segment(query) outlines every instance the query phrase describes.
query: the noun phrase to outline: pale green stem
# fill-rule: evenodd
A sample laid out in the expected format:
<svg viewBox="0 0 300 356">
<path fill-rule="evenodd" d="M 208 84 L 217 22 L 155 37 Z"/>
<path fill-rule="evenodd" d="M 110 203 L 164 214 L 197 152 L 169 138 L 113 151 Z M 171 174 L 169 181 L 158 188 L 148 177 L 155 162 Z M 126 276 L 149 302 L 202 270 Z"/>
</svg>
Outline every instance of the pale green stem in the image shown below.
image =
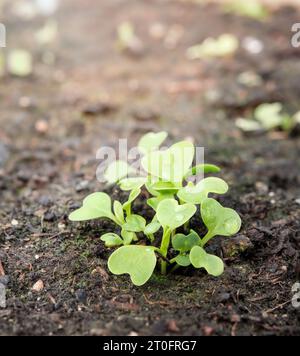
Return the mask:
<svg viewBox="0 0 300 356">
<path fill-rule="evenodd" d="M 126 207 L 125 209 L 126 215 L 128 218 L 131 214 L 131 204 L 130 204 L 127 206 Z"/>
<path fill-rule="evenodd" d="M 177 269 L 181 267 L 181 266 L 177 264 L 174 266 L 173 267 L 170 272 L 171 273 L 175 272 Z"/>
<path fill-rule="evenodd" d="M 168 228 L 166 229 L 164 229 L 163 238 L 162 236 L 162 241 L 160 249 L 161 254 L 166 258 L 167 256 L 172 230 Z M 167 262 L 163 260 L 162 259 L 161 266 L 161 273 L 165 275 L 166 273 L 167 266 Z"/>
<path fill-rule="evenodd" d="M 212 232 L 208 231 L 206 235 L 204 237 L 201 242 L 201 247 L 204 247 L 209 241 L 209 240 L 215 236 Z"/>
</svg>

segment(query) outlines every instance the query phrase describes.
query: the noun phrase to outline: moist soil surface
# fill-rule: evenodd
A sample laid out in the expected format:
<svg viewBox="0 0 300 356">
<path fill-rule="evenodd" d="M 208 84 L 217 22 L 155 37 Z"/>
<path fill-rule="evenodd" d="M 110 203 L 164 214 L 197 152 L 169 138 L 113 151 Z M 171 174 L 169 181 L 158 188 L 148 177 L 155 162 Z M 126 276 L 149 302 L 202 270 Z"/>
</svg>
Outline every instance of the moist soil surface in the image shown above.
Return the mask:
<svg viewBox="0 0 300 356">
<path fill-rule="evenodd" d="M 77 0 L 65 0 L 51 19 L 58 23 L 58 35 L 54 41 L 44 46 L 36 44 L 34 35 L 45 23 L 45 16 L 36 16 L 30 21 L 16 16 L 11 3 L 4 7 L 8 35 L 6 53 L 12 48 L 24 48 L 32 53 L 34 64 L 33 73 L 27 78 L 18 78 L 7 74 L 0 80 L 0 242 L 1 282 L 7 285 L 7 307 L 0 309 L 0 335 L 295 335 L 300 333 L 300 310 L 291 304 L 293 284 L 300 280 L 300 157 L 300 142 L 297 130 L 289 135 L 282 132 L 271 132 L 245 136 L 235 126 L 235 118 L 247 115 L 260 103 L 280 101 L 291 115 L 299 110 L 300 84 L 300 50 L 290 46 L 291 25 L 299 21 L 300 9 L 283 6 L 272 10 L 269 18 L 263 22 L 223 12 L 217 4 L 196 4 L 191 1 L 138 1 L 104 0 L 100 2 Z M 220 176 L 230 183 L 230 191 L 219 199 L 224 205 L 236 209 L 242 217 L 242 229 L 235 238 L 215 238 L 208 248 L 225 259 L 225 273 L 219 279 L 209 276 L 201 270 L 182 269 L 164 278 L 157 272 L 147 284 L 141 287 L 134 287 L 127 276 L 112 276 L 107 269 L 107 259 L 112 251 L 105 249 L 99 238 L 105 232 L 115 231 L 109 220 L 78 224 L 68 222 L 68 214 L 80 205 L 83 197 L 94 191 L 106 190 L 119 200 L 127 198 L 116 188 L 108 189 L 96 180 L 95 173 L 100 162 L 94 157 L 101 146 L 117 147 L 118 138 L 127 138 L 130 146 L 134 146 L 142 133 L 167 129 L 170 142 L 192 136 L 196 145 L 205 147 L 205 161 L 222 166 Z M 243 44 L 246 37 L 258 38 L 264 45 L 263 51 L 254 54 L 241 45 L 236 54 L 227 58 L 191 61 L 185 57 L 186 49 L 210 36 L 217 36 L 225 32 L 235 34 Z M 120 52 L 116 43 L 116 28 L 123 21 L 131 21 L 142 44 L 131 50 Z M 259 75 L 260 83 L 253 86 L 241 84 L 238 79 L 244 71 Z M 134 210 L 150 217 L 144 192 L 134 206 Z M 202 227 L 196 218 L 191 224 L 200 232 Z M 31 289 L 39 281 L 39 292 Z"/>
</svg>

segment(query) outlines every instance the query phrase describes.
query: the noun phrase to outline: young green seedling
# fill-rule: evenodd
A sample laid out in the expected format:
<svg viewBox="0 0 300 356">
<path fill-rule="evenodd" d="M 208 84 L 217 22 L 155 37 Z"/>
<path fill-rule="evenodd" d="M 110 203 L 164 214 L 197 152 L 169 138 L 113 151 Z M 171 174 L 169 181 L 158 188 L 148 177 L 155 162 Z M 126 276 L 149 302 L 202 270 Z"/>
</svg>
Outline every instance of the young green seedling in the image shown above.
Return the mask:
<svg viewBox="0 0 300 356">
<path fill-rule="evenodd" d="M 241 226 L 241 220 L 239 216 L 234 210 L 224 207 L 214 199 L 210 198 L 209 194 L 225 194 L 228 190 L 228 184 L 218 177 L 208 177 L 201 180 L 196 184 L 189 181 L 190 177 L 208 173 L 220 173 L 220 168 L 214 165 L 202 164 L 192 166 L 194 158 L 195 149 L 193 144 L 187 141 L 182 141 L 165 150 L 158 150 L 167 136 L 166 132 L 146 134 L 139 142 L 139 149 L 142 155 L 142 165 L 145 171 L 145 176 L 136 176 L 136 172 L 126 162 L 120 161 L 113 162 L 104 173 L 109 184 L 118 184 L 122 190 L 129 193 L 127 201 L 122 203 L 118 201 L 113 202 L 107 193 L 93 193 L 83 200 L 83 206 L 70 214 L 70 221 L 85 221 L 102 218 L 110 219 L 117 225 L 118 231 L 108 232 L 100 237 L 107 248 L 117 248 L 110 256 L 108 262 L 108 268 L 114 275 L 129 274 L 133 284 L 139 286 L 145 284 L 151 277 L 159 260 L 162 274 L 166 274 L 169 269 L 173 271 L 180 267 L 192 266 L 196 268 L 204 268 L 210 275 L 217 276 L 223 272 L 224 266 L 222 261 L 219 257 L 208 254 L 203 248 L 215 235 L 230 236 L 238 232 Z M 133 206 L 134 202 L 139 196 L 142 190 L 148 195 L 147 204 L 152 208 L 154 213 L 150 221 L 138 214 Z M 199 204 L 202 221 L 207 228 L 206 236 L 200 237 L 196 231 L 189 229 L 189 222 L 196 213 Z M 184 227 L 188 234 L 183 234 Z"/>
</svg>

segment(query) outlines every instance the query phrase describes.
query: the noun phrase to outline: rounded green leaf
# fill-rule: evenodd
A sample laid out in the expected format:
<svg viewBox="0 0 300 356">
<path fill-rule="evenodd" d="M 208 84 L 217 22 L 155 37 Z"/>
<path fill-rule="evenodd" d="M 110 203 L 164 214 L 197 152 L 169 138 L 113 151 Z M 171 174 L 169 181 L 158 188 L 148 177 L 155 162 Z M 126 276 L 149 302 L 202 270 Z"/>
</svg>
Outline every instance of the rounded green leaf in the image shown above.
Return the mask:
<svg viewBox="0 0 300 356">
<path fill-rule="evenodd" d="M 172 182 L 160 181 L 157 182 L 151 185 L 151 188 L 155 190 L 157 192 L 161 194 L 175 194 L 182 186 L 181 184 L 177 184 Z"/>
<path fill-rule="evenodd" d="M 126 223 L 122 226 L 124 230 L 134 232 L 140 232 L 144 231 L 146 224 L 146 220 L 142 217 L 138 215 L 133 214 L 126 218 Z"/>
<path fill-rule="evenodd" d="M 145 227 L 144 232 L 145 235 L 149 235 L 154 234 L 159 230 L 161 226 L 159 222 L 158 221 L 154 221 L 152 222 Z"/>
<path fill-rule="evenodd" d="M 125 274 L 129 274 L 134 285 L 139 286 L 143 285 L 149 280 L 152 275 L 155 268 L 157 259 L 153 248 L 148 246 L 140 246 L 132 245 L 130 246 L 124 246 L 115 251 L 110 257 L 108 261 L 108 267 L 110 271 L 114 274 L 118 275 Z"/>
<path fill-rule="evenodd" d="M 228 208 L 223 207 L 220 203 L 215 200 L 211 198 L 207 198 L 202 202 L 201 209 L 201 214 L 203 221 L 206 226 L 211 237 L 216 235 L 227 236 L 231 236 L 235 234 L 240 230 L 241 226 L 241 218 L 235 210 Z"/>
<path fill-rule="evenodd" d="M 224 272 L 224 264 L 222 260 L 218 257 L 207 253 L 206 252 L 203 248 L 199 246 L 194 246 L 196 247 L 193 247 L 190 253 L 189 257 L 192 264 L 195 268 L 204 268 L 209 274 L 214 276 L 216 277 L 220 275 Z"/>
<path fill-rule="evenodd" d="M 139 142 L 138 144 L 138 148 L 141 153 L 146 154 L 150 152 L 158 149 L 163 142 L 164 142 L 168 135 L 167 132 L 163 132 L 155 133 L 150 132 L 142 137 Z"/>
<path fill-rule="evenodd" d="M 134 232 L 128 231 L 124 229 L 123 230 L 122 228 L 121 235 L 123 239 L 124 245 L 130 245 L 132 241 L 136 241 L 137 239 L 136 234 Z"/>
<path fill-rule="evenodd" d="M 152 198 L 150 198 L 147 200 L 147 204 L 154 210 L 157 211 L 158 206 L 160 202 L 166 199 L 173 199 L 174 197 L 174 195 L 172 194 L 159 194 L 159 195 Z"/>
<path fill-rule="evenodd" d="M 281 103 L 266 103 L 258 106 L 255 111 L 254 114 L 255 119 L 260 122 L 265 129 L 268 130 L 272 129 L 276 127 L 280 126 L 283 120 L 283 115 L 281 111 L 282 111 L 283 107 Z"/>
<path fill-rule="evenodd" d="M 126 178 L 122 179 L 119 183 L 121 189 L 125 191 L 129 191 L 136 190 L 140 188 L 147 182 L 147 178 L 143 177 L 134 177 L 130 178 Z"/>
<path fill-rule="evenodd" d="M 195 213 L 196 209 L 195 205 L 187 203 L 188 204 L 179 205 L 175 199 L 165 199 L 159 203 L 157 210 L 157 218 L 163 227 L 168 227 L 173 230 L 187 222 Z"/>
<path fill-rule="evenodd" d="M 191 233 L 188 235 L 180 234 L 176 234 L 172 239 L 172 245 L 174 249 L 181 252 L 181 253 L 190 251 L 193 247 L 198 245 L 202 242 L 199 236 L 195 231 L 191 230 Z"/>
<path fill-rule="evenodd" d="M 184 267 L 186 267 L 190 265 L 191 264 L 190 260 L 189 255 L 179 254 L 181 255 L 178 255 L 175 259 L 176 263 L 181 266 Z"/>
<path fill-rule="evenodd" d="M 69 219 L 72 221 L 85 221 L 99 218 L 104 217 L 110 218 L 110 219 L 114 220 L 114 217 L 111 211 L 111 198 L 105 193 L 100 192 L 98 193 L 94 193 L 90 195 L 84 199 L 82 208 L 78 209 L 70 214 Z"/>
<path fill-rule="evenodd" d="M 120 161 L 115 161 L 113 162 L 109 165 L 104 173 L 104 177 L 106 181 L 110 184 L 113 184 L 117 182 L 128 175 L 129 174 L 134 172 L 134 170 L 124 161 L 122 161 L 118 160 Z"/>
<path fill-rule="evenodd" d="M 192 164 L 194 156 L 195 150 L 194 145 L 190 142 L 186 141 L 182 141 L 172 146 L 168 149 L 164 151 L 157 151 L 151 152 L 144 157 L 141 162 L 144 169 L 147 172 L 152 176 L 161 178 L 165 181 L 169 181 L 175 183 L 181 183 L 183 178 L 189 169 Z"/>
<path fill-rule="evenodd" d="M 187 183 L 189 184 L 178 191 L 178 196 L 182 201 L 194 204 L 201 204 L 203 200 L 207 198 L 209 193 L 224 194 L 228 191 L 228 187 L 227 183 L 223 180 L 219 178 L 213 177 L 205 178 L 195 185 L 191 182 Z"/>
<path fill-rule="evenodd" d="M 100 237 L 101 241 L 105 242 L 105 246 L 108 247 L 113 247 L 123 245 L 123 240 L 116 234 L 112 233 L 109 233 L 102 235 L 101 238 Z"/>
</svg>

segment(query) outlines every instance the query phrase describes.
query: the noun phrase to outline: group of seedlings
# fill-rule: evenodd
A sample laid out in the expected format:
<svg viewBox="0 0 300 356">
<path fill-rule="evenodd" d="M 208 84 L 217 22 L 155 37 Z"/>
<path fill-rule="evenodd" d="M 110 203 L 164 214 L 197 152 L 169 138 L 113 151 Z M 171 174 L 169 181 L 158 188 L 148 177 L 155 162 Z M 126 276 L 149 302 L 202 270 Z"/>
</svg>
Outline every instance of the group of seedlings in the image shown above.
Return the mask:
<svg viewBox="0 0 300 356">
<path fill-rule="evenodd" d="M 237 212 L 232 209 L 224 207 L 216 200 L 212 198 L 210 194 L 225 194 L 228 190 L 228 184 L 223 180 L 216 177 L 202 177 L 208 173 L 216 173 L 221 170 L 215 165 L 203 164 L 193 165 L 195 153 L 195 146 L 190 141 L 181 141 L 164 150 L 159 148 L 167 137 L 167 132 L 147 133 L 139 140 L 138 148 L 142 156 L 141 165 L 145 174 L 136 176 L 127 162 L 121 161 L 112 162 L 106 171 L 105 176 L 109 184 L 117 184 L 121 190 L 129 192 L 128 199 L 124 204 L 117 200 L 113 202 L 108 194 L 101 192 L 94 193 L 85 198 L 81 208 L 71 213 L 69 217 L 71 221 L 86 221 L 95 219 L 106 218 L 112 220 L 116 225 L 116 230 L 102 235 L 101 239 L 105 244 L 107 248 L 115 249 L 108 259 L 108 267 L 111 273 L 118 275 L 129 274 L 134 285 L 140 286 L 146 283 L 151 277 L 159 260 L 162 275 L 181 267 L 187 267 L 191 265 L 196 268 L 204 268 L 211 276 L 220 276 L 224 270 L 223 261 L 217 256 L 208 253 L 204 250 L 208 242 L 215 236 L 232 236 L 240 230 L 241 220 Z M 153 210 L 153 217 L 151 221 L 133 211 L 132 206 L 141 193 L 143 189 L 147 189 L 149 197 L 146 202 Z M 201 236 L 194 230 L 190 228 L 190 220 L 195 214 L 199 215 L 199 228 L 202 221 L 206 228 L 207 233 Z M 197 182 L 194 178 L 200 175 L 203 179 Z M 120 234 L 115 233 L 120 230 Z"/>
</svg>

